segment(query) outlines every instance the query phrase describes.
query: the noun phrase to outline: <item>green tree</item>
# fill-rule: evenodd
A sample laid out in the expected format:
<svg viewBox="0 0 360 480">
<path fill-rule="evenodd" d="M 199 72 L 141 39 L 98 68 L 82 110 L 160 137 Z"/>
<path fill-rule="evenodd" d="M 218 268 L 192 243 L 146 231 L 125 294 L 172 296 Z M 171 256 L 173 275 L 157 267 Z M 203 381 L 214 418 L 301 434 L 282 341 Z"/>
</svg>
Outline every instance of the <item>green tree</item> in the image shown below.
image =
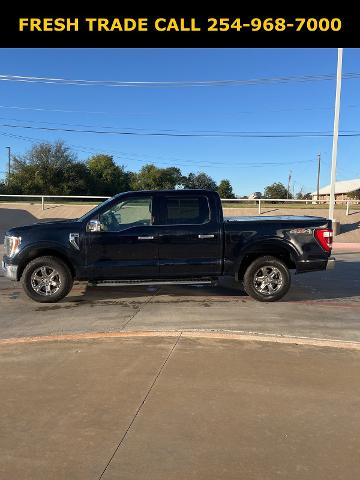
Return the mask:
<svg viewBox="0 0 360 480">
<path fill-rule="evenodd" d="M 296 199 L 301 200 L 311 200 L 312 198 L 312 197 L 311 193 L 305 193 L 305 194 L 301 192 L 298 192 L 296 195 Z"/>
<path fill-rule="evenodd" d="M 206 189 L 216 191 L 217 189 L 217 184 L 210 176 L 203 172 L 198 172 L 197 174 L 191 173 L 186 177 L 183 178 L 183 184 L 184 188 L 195 189 Z"/>
<path fill-rule="evenodd" d="M 348 197 L 351 199 L 353 199 L 360 200 L 360 189 L 352 192 L 350 192 L 348 193 Z"/>
<path fill-rule="evenodd" d="M 292 197 L 291 193 L 287 191 L 286 187 L 280 182 L 276 182 L 266 187 L 264 191 L 264 198 L 273 199 L 281 199 L 292 198 Z"/>
<path fill-rule="evenodd" d="M 130 190 L 130 173 L 126 171 L 123 166 L 119 166 L 115 164 L 113 157 L 105 154 L 98 154 L 89 158 L 86 164 L 88 169 L 90 181 L 90 189 L 93 195 L 97 195 L 112 196 L 118 193 Z"/>
<path fill-rule="evenodd" d="M 12 172 L 9 179 L 8 193 L 21 194 L 49 194 L 57 195 L 88 194 L 88 172 L 85 164 L 81 162 L 77 161 L 76 157 L 63 142 L 58 141 L 54 143 L 42 143 L 35 145 L 27 152 L 21 156 L 14 155 L 12 159 Z"/>
<path fill-rule="evenodd" d="M 0 181 L 0 194 L 5 194 L 9 193 L 8 190 L 7 186 L 5 182 L 6 181 Z"/>
<path fill-rule="evenodd" d="M 131 185 L 134 190 L 145 190 L 168 189 L 174 189 L 182 183 L 182 175 L 180 169 L 176 167 L 159 168 L 152 164 L 148 164 L 143 166 L 139 172 L 132 175 L 132 180 Z"/>
<path fill-rule="evenodd" d="M 228 179 L 224 179 L 222 180 L 221 180 L 217 188 L 217 192 L 218 192 L 221 198 L 230 199 L 236 198 L 235 197 L 230 181 Z"/>
</svg>

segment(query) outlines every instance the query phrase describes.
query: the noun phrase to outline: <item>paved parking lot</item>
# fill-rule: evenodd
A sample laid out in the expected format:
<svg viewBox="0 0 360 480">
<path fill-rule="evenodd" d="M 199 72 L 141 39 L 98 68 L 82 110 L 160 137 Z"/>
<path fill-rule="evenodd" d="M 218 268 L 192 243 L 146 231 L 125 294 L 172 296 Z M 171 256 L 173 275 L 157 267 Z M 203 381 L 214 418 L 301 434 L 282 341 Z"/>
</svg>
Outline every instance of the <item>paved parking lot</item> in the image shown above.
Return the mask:
<svg viewBox="0 0 360 480">
<path fill-rule="evenodd" d="M 83 332 L 101 332 L 151 330 L 174 331 L 197 329 L 215 329 L 280 335 L 360 341 L 360 253 L 344 253 L 337 255 L 336 268 L 332 271 L 293 276 L 293 284 L 290 292 L 282 301 L 274 303 L 259 303 L 246 296 L 237 285 L 226 282 L 217 287 L 90 287 L 83 283 L 76 284 L 69 297 L 56 304 L 38 304 L 27 298 L 18 283 L 13 283 L 4 278 L 0 278 L 1 311 L 0 316 L 0 338 Z"/>
<path fill-rule="evenodd" d="M 97 288 L 77 283 L 70 296 L 57 304 L 38 304 L 27 298 L 19 285 L 0 276 L 0 381 L 1 401 L 0 430 L 0 478 L 72 480 L 149 479 L 160 480 L 265 479 L 324 480 L 330 478 L 355 479 L 359 471 L 360 337 L 360 253 L 340 253 L 334 271 L 293 276 L 293 288 L 281 302 L 260 304 L 246 296 L 239 287 L 228 281 L 217 287 L 137 287 Z"/>
<path fill-rule="evenodd" d="M 360 350 L 326 348 L 220 339 L 189 338 L 183 333 L 159 338 L 130 336 L 126 338 L 0 345 L 0 380 L 1 402 L 0 429 L 0 478 L 22 480 L 119 480 L 236 480 L 240 479 L 253 480 L 325 480 L 332 479 L 353 480 L 358 478 L 360 439 L 359 429 L 360 415 Z"/>
</svg>

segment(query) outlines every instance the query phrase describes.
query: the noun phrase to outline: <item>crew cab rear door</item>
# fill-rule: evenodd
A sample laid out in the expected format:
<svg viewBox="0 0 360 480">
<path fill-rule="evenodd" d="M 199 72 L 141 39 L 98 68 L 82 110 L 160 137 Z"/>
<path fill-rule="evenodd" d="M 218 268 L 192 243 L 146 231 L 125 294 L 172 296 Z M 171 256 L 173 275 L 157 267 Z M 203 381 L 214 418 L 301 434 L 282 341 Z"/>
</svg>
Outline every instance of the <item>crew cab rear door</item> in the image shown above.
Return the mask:
<svg viewBox="0 0 360 480">
<path fill-rule="evenodd" d="M 159 271 L 161 277 L 190 277 L 213 276 L 221 274 L 222 266 L 222 231 L 216 210 L 216 205 L 211 196 L 204 193 L 197 194 L 192 192 L 166 192 L 159 194 L 159 223 L 157 230 L 159 241 Z"/>
</svg>

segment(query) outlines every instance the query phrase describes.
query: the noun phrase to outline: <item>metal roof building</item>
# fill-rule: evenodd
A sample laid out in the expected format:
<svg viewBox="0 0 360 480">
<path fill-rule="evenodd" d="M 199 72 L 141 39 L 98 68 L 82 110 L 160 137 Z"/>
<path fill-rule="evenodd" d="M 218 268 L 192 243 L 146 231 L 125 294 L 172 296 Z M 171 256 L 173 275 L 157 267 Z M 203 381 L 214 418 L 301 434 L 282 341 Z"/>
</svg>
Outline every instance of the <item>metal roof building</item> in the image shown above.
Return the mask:
<svg viewBox="0 0 360 480">
<path fill-rule="evenodd" d="M 335 183 L 335 198 L 339 200 L 347 200 L 351 198 L 347 195 L 360 189 L 360 178 L 356 179 L 349 180 L 339 181 Z M 326 185 L 328 186 L 322 187 L 319 191 L 319 200 L 329 200 L 330 194 L 330 185 Z M 317 191 L 311 193 L 313 200 L 317 200 Z"/>
</svg>

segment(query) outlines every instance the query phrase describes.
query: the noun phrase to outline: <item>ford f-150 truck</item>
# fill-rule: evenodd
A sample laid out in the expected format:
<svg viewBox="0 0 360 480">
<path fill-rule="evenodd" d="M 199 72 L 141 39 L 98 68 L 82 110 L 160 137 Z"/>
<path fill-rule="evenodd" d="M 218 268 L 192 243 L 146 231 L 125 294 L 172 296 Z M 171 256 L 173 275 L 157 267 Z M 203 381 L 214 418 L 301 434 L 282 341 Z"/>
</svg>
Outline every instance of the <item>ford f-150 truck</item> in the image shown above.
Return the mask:
<svg viewBox="0 0 360 480">
<path fill-rule="evenodd" d="M 15 281 L 22 281 L 23 288 L 29 297 L 38 302 L 57 302 L 70 292 L 74 280 L 89 281 L 92 285 L 206 284 L 215 283 L 221 276 L 231 276 L 238 282 L 242 282 L 246 293 L 260 301 L 274 301 L 283 297 L 289 289 L 291 280 L 290 269 L 300 273 L 326 269 L 333 266 L 335 259 L 331 257 L 332 237 L 332 221 L 319 217 L 303 216 L 223 217 L 221 201 L 217 193 L 205 190 L 169 190 L 165 191 L 137 191 L 118 194 L 77 219 L 61 221 L 43 222 L 32 225 L 13 228 L 6 232 L 4 245 L 5 249 L 2 266 L 6 276 Z"/>
</svg>

